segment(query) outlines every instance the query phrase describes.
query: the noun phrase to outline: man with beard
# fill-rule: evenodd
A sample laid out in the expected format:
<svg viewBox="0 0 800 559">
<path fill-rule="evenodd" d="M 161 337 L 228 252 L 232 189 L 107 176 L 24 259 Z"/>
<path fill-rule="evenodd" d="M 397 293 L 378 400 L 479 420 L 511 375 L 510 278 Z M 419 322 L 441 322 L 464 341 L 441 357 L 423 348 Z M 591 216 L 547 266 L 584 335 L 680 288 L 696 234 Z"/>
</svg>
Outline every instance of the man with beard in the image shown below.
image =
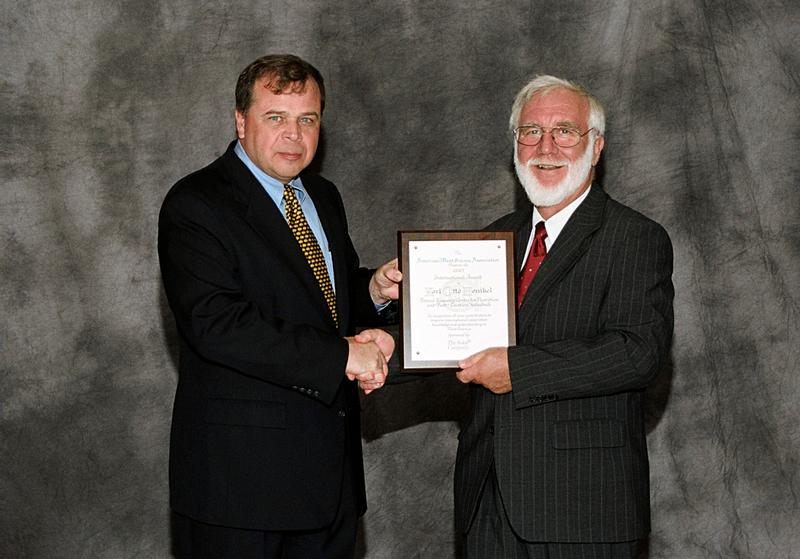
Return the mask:
<svg viewBox="0 0 800 559">
<path fill-rule="evenodd" d="M 489 229 L 516 232 L 516 258 L 521 267 L 518 289 L 518 346 L 486 349 L 460 362 L 459 380 L 471 384 L 472 410 L 460 435 L 455 478 L 456 522 L 463 535 L 466 558 L 634 558 L 640 541 L 649 533 L 649 471 L 643 415 L 643 394 L 668 356 L 673 326 L 672 248 L 664 228 L 611 198 L 592 180 L 604 143 L 604 112 L 596 97 L 574 83 L 550 76 L 537 76 L 520 91 L 514 103 L 510 123 L 515 141 L 516 172 L 532 204 L 497 220 Z"/>
</svg>

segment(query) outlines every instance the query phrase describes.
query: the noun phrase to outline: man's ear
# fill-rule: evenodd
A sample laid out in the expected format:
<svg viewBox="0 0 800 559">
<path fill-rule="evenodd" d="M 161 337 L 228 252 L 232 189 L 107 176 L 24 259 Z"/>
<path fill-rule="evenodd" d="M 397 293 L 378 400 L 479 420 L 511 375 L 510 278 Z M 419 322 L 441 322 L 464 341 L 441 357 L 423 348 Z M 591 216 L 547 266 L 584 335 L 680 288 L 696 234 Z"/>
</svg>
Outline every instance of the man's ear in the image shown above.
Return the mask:
<svg viewBox="0 0 800 559">
<path fill-rule="evenodd" d="M 604 146 L 604 136 L 599 136 L 594 140 L 593 150 L 593 154 L 592 165 L 596 166 L 599 160 L 602 150 Z"/>
<path fill-rule="evenodd" d="M 245 114 L 236 109 L 235 114 L 235 121 L 237 136 L 240 140 L 245 138 L 245 118 Z"/>
</svg>

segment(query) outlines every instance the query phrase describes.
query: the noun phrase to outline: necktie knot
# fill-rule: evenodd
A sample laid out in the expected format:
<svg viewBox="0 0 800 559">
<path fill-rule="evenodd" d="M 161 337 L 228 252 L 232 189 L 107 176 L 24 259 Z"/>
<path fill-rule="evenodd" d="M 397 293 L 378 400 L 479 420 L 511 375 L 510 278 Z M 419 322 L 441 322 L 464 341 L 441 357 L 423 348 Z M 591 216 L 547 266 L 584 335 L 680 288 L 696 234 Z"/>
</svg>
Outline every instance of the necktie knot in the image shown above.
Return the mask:
<svg viewBox="0 0 800 559">
<path fill-rule="evenodd" d="M 546 253 L 546 247 L 545 240 L 548 235 L 546 230 L 544 221 L 539 221 L 536 225 L 534 236 L 533 249 L 534 247 L 534 255 L 543 257 Z"/>
<path fill-rule="evenodd" d="M 284 184 L 283 196 L 284 204 L 287 221 L 292 227 L 292 223 L 298 218 L 298 212 L 303 216 L 300 204 L 293 187 L 288 184 Z"/>
</svg>

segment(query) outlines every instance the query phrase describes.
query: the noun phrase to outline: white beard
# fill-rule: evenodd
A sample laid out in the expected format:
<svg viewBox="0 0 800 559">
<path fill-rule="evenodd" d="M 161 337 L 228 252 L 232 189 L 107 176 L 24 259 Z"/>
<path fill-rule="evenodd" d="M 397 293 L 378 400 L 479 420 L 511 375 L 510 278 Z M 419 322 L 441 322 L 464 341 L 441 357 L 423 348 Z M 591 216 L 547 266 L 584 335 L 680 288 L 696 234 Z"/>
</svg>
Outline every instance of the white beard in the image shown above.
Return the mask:
<svg viewBox="0 0 800 559">
<path fill-rule="evenodd" d="M 515 167 L 517 175 L 528 197 L 535 207 L 549 207 L 558 205 L 578 190 L 584 183 L 591 172 L 592 166 L 593 151 L 589 145 L 582 156 L 572 164 L 567 161 L 552 161 L 544 159 L 530 159 L 524 164 L 520 162 L 515 153 Z M 560 183 L 553 187 L 543 186 L 531 171 L 531 167 L 539 164 L 556 165 L 568 165 L 567 175 Z"/>
</svg>

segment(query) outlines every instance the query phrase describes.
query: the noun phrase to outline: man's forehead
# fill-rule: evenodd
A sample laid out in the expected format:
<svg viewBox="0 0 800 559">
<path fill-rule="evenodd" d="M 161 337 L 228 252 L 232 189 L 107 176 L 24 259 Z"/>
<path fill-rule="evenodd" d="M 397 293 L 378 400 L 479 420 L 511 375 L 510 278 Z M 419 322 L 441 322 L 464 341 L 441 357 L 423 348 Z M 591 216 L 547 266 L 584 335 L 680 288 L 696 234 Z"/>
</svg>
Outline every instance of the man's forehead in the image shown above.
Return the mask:
<svg viewBox="0 0 800 559">
<path fill-rule="evenodd" d="M 316 83 L 312 78 L 305 81 L 300 81 L 282 82 L 279 76 L 269 74 L 259 77 L 255 84 L 258 85 L 274 94 L 300 94 L 305 93 L 308 88 L 309 91 L 318 90 Z"/>
<path fill-rule="evenodd" d="M 553 112 L 565 115 L 572 115 L 572 118 L 583 118 L 588 117 L 589 109 L 589 104 L 586 98 L 572 91 L 564 89 L 554 89 L 549 91 L 539 92 L 532 96 L 528 101 L 523 108 L 523 114 L 540 113 L 549 113 Z"/>
<path fill-rule="evenodd" d="M 258 79 L 253 87 L 253 104 L 259 104 L 260 110 L 268 106 L 272 112 L 293 112 L 300 111 L 304 113 L 321 113 L 321 93 L 314 80 L 310 79 L 305 82 L 288 82 L 281 90 L 277 78 L 262 77 Z"/>
</svg>

